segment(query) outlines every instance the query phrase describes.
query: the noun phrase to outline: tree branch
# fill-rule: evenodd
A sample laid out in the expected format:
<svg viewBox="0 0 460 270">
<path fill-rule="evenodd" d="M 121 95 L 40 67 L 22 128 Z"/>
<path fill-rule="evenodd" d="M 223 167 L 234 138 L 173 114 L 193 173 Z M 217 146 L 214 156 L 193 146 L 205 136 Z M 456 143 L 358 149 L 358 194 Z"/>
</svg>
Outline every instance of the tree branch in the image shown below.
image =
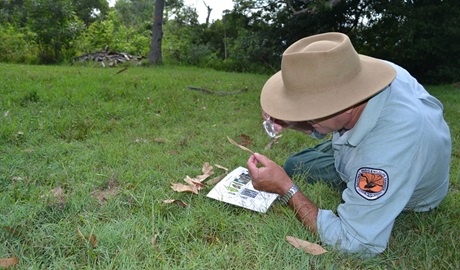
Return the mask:
<svg viewBox="0 0 460 270">
<path fill-rule="evenodd" d="M 293 13 L 295 15 L 306 13 L 314 14 L 317 13 L 317 5 L 320 3 L 316 3 L 318 4 L 311 7 L 308 7 L 301 10 L 296 10 L 293 5 L 292 0 L 286 0 L 286 3 Z M 332 8 L 344 0 L 328 0 L 324 3 L 330 8 Z M 317 2 L 319 1 L 311 0 L 297 0 L 307 4 L 315 2 Z"/>
</svg>

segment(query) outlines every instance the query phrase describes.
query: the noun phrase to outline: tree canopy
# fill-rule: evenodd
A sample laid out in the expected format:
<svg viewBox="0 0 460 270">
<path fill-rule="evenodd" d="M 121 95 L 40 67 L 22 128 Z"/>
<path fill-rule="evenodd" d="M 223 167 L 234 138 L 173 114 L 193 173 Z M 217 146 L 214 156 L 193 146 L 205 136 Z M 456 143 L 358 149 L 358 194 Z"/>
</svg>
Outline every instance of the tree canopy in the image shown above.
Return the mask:
<svg viewBox="0 0 460 270">
<path fill-rule="evenodd" d="M 331 31 L 343 32 L 350 36 L 358 52 L 364 54 L 392 61 L 406 68 L 423 83 L 446 83 L 460 81 L 459 49 L 457 45 L 460 38 L 460 0 L 429 1 L 425 0 L 235 0 L 233 9 L 225 11 L 221 19 L 206 23 L 199 23 L 196 8 L 184 5 L 183 0 L 165 0 L 162 24 L 163 35 L 161 44 L 162 62 L 185 65 L 192 65 L 239 72 L 262 72 L 273 73 L 280 68 L 281 55 L 288 46 L 299 39 L 313 34 Z M 109 45 L 110 49 L 147 57 L 151 43 L 154 20 L 155 0 L 118 0 L 114 7 L 109 7 L 106 0 L 0 0 L 0 52 L 0 61 L 30 63 L 64 63 L 83 53 L 98 51 Z"/>
</svg>

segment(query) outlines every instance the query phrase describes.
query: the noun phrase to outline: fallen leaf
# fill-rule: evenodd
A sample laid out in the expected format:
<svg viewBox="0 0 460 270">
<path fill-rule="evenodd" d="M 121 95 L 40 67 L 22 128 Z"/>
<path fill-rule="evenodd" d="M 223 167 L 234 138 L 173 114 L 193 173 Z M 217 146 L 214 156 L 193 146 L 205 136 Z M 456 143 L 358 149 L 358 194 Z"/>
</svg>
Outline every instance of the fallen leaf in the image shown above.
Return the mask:
<svg viewBox="0 0 460 270">
<path fill-rule="evenodd" d="M 233 140 L 227 136 L 227 138 L 231 144 L 232 144 L 238 147 L 243 150 L 251 153 L 254 154 L 254 152 L 248 148 L 237 143 Z"/>
<path fill-rule="evenodd" d="M 180 183 L 171 183 L 171 187 L 174 191 L 179 192 L 191 192 L 195 194 L 198 194 L 198 189 L 194 186 L 187 185 Z"/>
<path fill-rule="evenodd" d="M 194 178 L 196 179 L 191 178 L 187 175 L 185 179 L 184 177 L 184 181 L 190 185 L 191 186 L 197 187 L 196 188 L 197 190 L 201 190 L 201 189 L 205 188 L 205 185 L 201 183 L 201 180 Z"/>
<path fill-rule="evenodd" d="M 21 181 L 24 179 L 22 177 L 16 176 L 11 176 L 11 180 L 14 181 Z"/>
<path fill-rule="evenodd" d="M 52 192 L 54 196 L 54 197 L 59 199 L 65 197 L 64 192 L 64 190 L 60 187 L 56 187 L 56 188 L 52 190 Z"/>
<path fill-rule="evenodd" d="M 23 237 L 24 235 L 24 230 L 21 226 L 13 227 L 7 226 L 3 226 L 3 229 L 10 233 L 11 234 L 15 236 Z"/>
<path fill-rule="evenodd" d="M 269 150 L 271 147 L 273 145 L 277 143 L 278 143 L 278 138 L 279 138 L 283 135 L 278 135 L 274 137 L 264 148 L 264 150 Z"/>
<path fill-rule="evenodd" d="M 315 243 L 307 242 L 309 241 L 299 239 L 291 236 L 287 236 L 286 239 L 290 244 L 296 248 L 312 255 L 319 255 L 324 253 L 328 251 L 326 250 L 319 245 Z"/>
<path fill-rule="evenodd" d="M 223 170 L 227 172 L 229 169 L 225 167 L 218 164 L 213 165 L 216 166 L 218 168 Z"/>
<path fill-rule="evenodd" d="M 95 248 L 97 245 L 98 241 L 95 235 L 93 234 L 91 234 L 89 238 L 89 241 L 93 248 Z"/>
<path fill-rule="evenodd" d="M 156 247 L 157 243 L 158 234 L 156 234 L 152 237 L 151 241 L 153 246 Z"/>
<path fill-rule="evenodd" d="M 118 192 L 119 191 L 118 187 L 116 187 L 115 183 L 111 181 L 111 182 L 108 183 L 108 187 L 105 189 L 101 189 L 97 190 L 92 193 L 92 197 L 96 199 L 102 204 L 107 202 L 110 197 L 115 196 Z"/>
<path fill-rule="evenodd" d="M 180 200 L 174 199 L 166 199 L 168 200 L 163 200 L 163 203 L 168 204 L 173 204 L 173 203 L 178 205 L 182 207 L 186 207 L 187 205 L 187 204 Z"/>
<path fill-rule="evenodd" d="M 162 138 L 156 138 L 155 137 L 154 142 L 159 143 L 165 143 L 168 141 L 166 139 Z"/>
<path fill-rule="evenodd" d="M 10 258 L 0 258 L 0 268 L 5 268 L 5 269 L 13 266 L 19 263 L 19 259 L 16 257 L 12 257 Z"/>
<path fill-rule="evenodd" d="M 213 185 L 221 181 L 228 173 L 227 172 L 211 179 L 206 182 L 206 185 Z"/>
<path fill-rule="evenodd" d="M 91 233 L 89 237 L 89 242 L 94 249 L 96 247 L 98 242 L 96 237 L 95 235 Z M 85 236 L 80 230 L 78 226 L 77 227 L 77 233 L 78 235 L 81 239 L 83 241 L 86 243 L 86 241 L 87 241 Z"/>
<path fill-rule="evenodd" d="M 244 146 L 251 145 L 253 144 L 249 136 L 245 134 L 241 134 L 238 136 L 239 142 L 240 140 L 240 145 Z"/>
<path fill-rule="evenodd" d="M 213 174 L 213 166 L 210 165 L 209 162 L 205 162 L 203 165 L 202 169 L 202 173 L 205 174 L 209 174 L 209 175 Z"/>
</svg>

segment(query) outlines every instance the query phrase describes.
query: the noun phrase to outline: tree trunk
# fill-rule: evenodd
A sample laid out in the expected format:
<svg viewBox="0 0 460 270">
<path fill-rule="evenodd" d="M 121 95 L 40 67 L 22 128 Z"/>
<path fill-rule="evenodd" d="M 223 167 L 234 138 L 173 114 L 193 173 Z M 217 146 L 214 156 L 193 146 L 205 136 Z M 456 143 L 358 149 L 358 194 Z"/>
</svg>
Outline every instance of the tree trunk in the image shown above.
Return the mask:
<svg viewBox="0 0 460 270">
<path fill-rule="evenodd" d="M 152 38 L 149 52 L 148 59 L 151 64 L 162 64 L 162 55 L 161 48 L 163 32 L 162 30 L 163 20 L 163 11 L 164 13 L 165 0 L 155 0 L 154 20 L 152 30 Z"/>
</svg>

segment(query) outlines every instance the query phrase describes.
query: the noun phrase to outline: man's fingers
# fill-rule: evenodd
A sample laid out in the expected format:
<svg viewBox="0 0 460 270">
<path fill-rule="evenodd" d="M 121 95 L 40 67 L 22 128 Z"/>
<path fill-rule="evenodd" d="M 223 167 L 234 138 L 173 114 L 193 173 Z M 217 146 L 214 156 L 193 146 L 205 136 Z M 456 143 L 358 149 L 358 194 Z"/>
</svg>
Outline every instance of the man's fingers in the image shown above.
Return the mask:
<svg viewBox="0 0 460 270">
<path fill-rule="evenodd" d="M 264 167 L 267 167 L 271 161 L 270 159 L 263 155 L 258 153 L 254 153 L 254 155 L 253 155 L 258 162 L 259 163 Z"/>
</svg>

